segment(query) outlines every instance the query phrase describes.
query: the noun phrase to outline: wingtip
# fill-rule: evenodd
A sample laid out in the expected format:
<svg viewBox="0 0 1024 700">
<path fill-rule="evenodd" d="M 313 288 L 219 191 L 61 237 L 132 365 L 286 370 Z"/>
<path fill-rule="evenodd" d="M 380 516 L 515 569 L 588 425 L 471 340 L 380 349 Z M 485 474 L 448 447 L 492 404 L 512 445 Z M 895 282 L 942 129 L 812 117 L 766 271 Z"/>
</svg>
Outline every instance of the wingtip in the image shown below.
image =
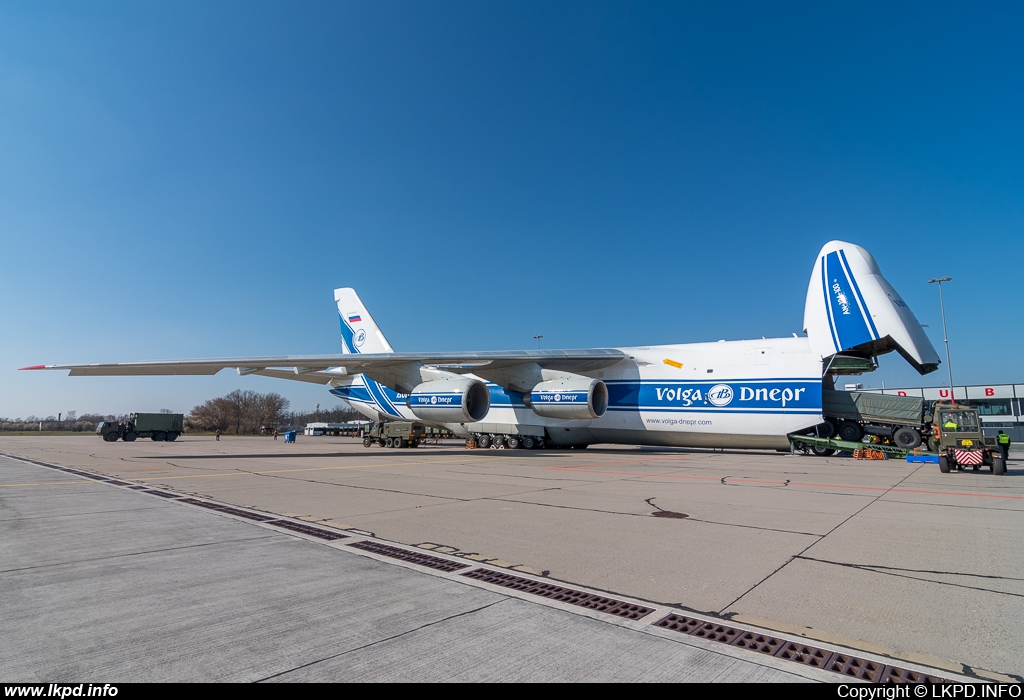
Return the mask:
<svg viewBox="0 0 1024 700">
<path fill-rule="evenodd" d="M 19 368 L 21 370 L 34 370 L 45 369 L 48 367 L 45 365 L 37 365 L 33 366 L 30 366 Z"/>
</svg>

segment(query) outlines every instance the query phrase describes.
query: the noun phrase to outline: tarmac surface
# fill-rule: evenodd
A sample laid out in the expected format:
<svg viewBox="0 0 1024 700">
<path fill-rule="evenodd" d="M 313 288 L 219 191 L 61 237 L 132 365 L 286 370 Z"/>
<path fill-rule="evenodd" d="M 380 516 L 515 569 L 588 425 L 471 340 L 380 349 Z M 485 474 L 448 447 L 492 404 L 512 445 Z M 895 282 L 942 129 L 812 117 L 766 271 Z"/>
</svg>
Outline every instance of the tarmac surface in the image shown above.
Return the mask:
<svg viewBox="0 0 1024 700">
<path fill-rule="evenodd" d="M 658 626 L 668 614 L 807 645 L 815 649 L 946 678 L 1013 680 L 1024 675 L 1019 649 L 1024 641 L 1023 469 L 1012 453 L 1007 476 L 968 472 L 942 475 L 937 466 L 769 453 L 608 448 L 573 451 L 467 450 L 458 442 L 400 450 L 363 447 L 355 439 L 300 436 L 297 445 L 261 438 L 184 437 L 173 443 L 104 443 L 94 436 L 56 437 L 0 437 L 0 527 L 0 680 L 20 682 L 211 681 L 843 681 L 837 673 Z M 479 570 L 592 593 L 652 610 L 636 619 L 467 578 L 463 573 Z M 389 545 L 426 559 L 407 561 L 357 548 L 360 542 Z M 336 540 L 294 530 L 304 522 L 344 536 Z M 254 510 L 281 519 L 277 524 L 252 520 Z M 81 470 L 74 475 L 14 457 Z M 432 568 L 439 560 L 457 567 L 449 572 Z M 122 484 L 89 478 L 106 474 Z"/>
</svg>

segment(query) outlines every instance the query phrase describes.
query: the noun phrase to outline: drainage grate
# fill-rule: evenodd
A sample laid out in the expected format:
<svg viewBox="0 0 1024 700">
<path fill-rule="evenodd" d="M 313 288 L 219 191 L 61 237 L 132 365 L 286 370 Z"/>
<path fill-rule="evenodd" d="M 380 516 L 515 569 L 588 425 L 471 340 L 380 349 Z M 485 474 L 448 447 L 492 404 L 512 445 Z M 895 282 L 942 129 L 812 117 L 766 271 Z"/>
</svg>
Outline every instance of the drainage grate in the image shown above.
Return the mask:
<svg viewBox="0 0 1024 700">
<path fill-rule="evenodd" d="M 835 652 L 828 651 L 794 642 L 786 642 L 774 655 L 775 657 L 793 661 L 817 668 L 823 668 L 828 669 L 835 656 Z"/>
<path fill-rule="evenodd" d="M 883 664 L 839 653 L 836 653 L 828 669 L 847 676 L 874 682 L 881 682 L 885 671 L 887 667 Z"/>
<path fill-rule="evenodd" d="M 651 613 L 653 609 L 639 605 L 579 591 L 560 586 L 486 569 L 477 569 L 461 574 L 467 577 L 508 588 L 571 604 L 628 619 L 639 619 Z"/>
<path fill-rule="evenodd" d="M 784 645 L 784 641 L 781 639 L 748 631 L 745 631 L 731 642 L 732 645 L 737 646 L 762 653 L 773 655 Z"/>
<path fill-rule="evenodd" d="M 809 666 L 876 683 L 947 683 L 942 678 L 839 653 L 784 640 L 767 635 L 739 629 L 677 614 L 670 614 L 653 624 L 654 626 L 729 644 L 803 664 Z"/>
<path fill-rule="evenodd" d="M 107 479 L 107 483 L 114 485 L 121 486 L 129 486 L 130 483 L 115 479 Z"/>
<path fill-rule="evenodd" d="M 193 505 L 209 509 L 226 514 L 232 515 L 260 522 L 265 522 L 275 520 L 275 516 L 270 516 L 251 512 L 218 503 L 209 502 L 191 498 L 182 498 L 181 501 Z"/>
<path fill-rule="evenodd" d="M 695 636 L 730 644 L 738 635 L 743 634 L 742 630 L 684 616 L 675 614 L 671 614 L 656 622 L 655 626 L 681 632 Z"/>
<path fill-rule="evenodd" d="M 347 545 L 347 546 L 435 569 L 447 572 L 451 572 L 468 567 L 468 564 L 449 560 L 384 544 L 365 540 Z"/>
<path fill-rule="evenodd" d="M 307 524 L 284 520 L 270 520 L 267 524 L 320 538 L 328 541 L 346 538 L 349 536 L 339 532 L 320 528 Z"/>
<path fill-rule="evenodd" d="M 181 497 L 179 495 L 167 492 L 151 489 L 142 492 L 149 494 L 159 496 L 165 498 L 172 498 L 176 499 Z"/>
<path fill-rule="evenodd" d="M 944 679 L 918 672 L 891 666 L 887 666 L 882 676 L 881 682 L 886 683 L 896 683 L 941 684 L 947 682 Z"/>
<path fill-rule="evenodd" d="M 129 485 L 128 487 L 129 489 L 138 490 L 143 490 L 148 488 L 147 486 L 140 484 L 135 484 L 133 485 Z"/>
</svg>

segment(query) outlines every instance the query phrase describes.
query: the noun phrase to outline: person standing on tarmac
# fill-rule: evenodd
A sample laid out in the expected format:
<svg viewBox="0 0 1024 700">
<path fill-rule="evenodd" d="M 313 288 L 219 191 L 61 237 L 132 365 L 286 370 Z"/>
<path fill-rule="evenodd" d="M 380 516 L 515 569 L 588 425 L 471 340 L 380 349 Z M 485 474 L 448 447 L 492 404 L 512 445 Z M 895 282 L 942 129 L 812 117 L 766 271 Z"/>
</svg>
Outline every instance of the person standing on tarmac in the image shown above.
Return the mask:
<svg viewBox="0 0 1024 700">
<path fill-rule="evenodd" d="M 998 430 L 997 440 L 1004 463 L 1008 458 L 1008 451 L 1010 443 L 1010 437 L 1001 430 Z"/>
</svg>

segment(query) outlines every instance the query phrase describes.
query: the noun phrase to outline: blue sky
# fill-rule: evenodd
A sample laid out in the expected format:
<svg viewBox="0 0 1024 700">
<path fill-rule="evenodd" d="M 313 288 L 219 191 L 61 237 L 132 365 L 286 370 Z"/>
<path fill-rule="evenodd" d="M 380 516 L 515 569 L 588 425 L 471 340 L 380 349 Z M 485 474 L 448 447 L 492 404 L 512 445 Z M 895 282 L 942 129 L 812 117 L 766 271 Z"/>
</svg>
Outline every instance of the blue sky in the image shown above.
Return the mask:
<svg viewBox="0 0 1024 700">
<path fill-rule="evenodd" d="M 283 393 L 297 410 L 337 404 L 321 387 L 225 373 L 211 378 L 78 378 L 15 370 L 33 364 L 337 352 L 340 340 L 332 289 L 355 286 L 397 350 L 529 349 L 540 332 L 545 348 L 595 347 L 783 336 L 800 331 L 808 276 L 819 246 L 837 237 L 866 247 L 943 350 L 935 274 L 955 277 L 944 291 L 956 383 L 1024 382 L 1018 359 L 1022 331 L 1013 320 L 1024 235 L 1024 55 L 1024 11 L 1016 3 L 510 2 L 247 2 L 6 3 L 0 9 L 0 322 L 0 417 L 189 408 L 238 387 Z M 866 384 L 944 384 L 945 369 L 921 379 L 899 357 L 888 357 Z"/>
</svg>

